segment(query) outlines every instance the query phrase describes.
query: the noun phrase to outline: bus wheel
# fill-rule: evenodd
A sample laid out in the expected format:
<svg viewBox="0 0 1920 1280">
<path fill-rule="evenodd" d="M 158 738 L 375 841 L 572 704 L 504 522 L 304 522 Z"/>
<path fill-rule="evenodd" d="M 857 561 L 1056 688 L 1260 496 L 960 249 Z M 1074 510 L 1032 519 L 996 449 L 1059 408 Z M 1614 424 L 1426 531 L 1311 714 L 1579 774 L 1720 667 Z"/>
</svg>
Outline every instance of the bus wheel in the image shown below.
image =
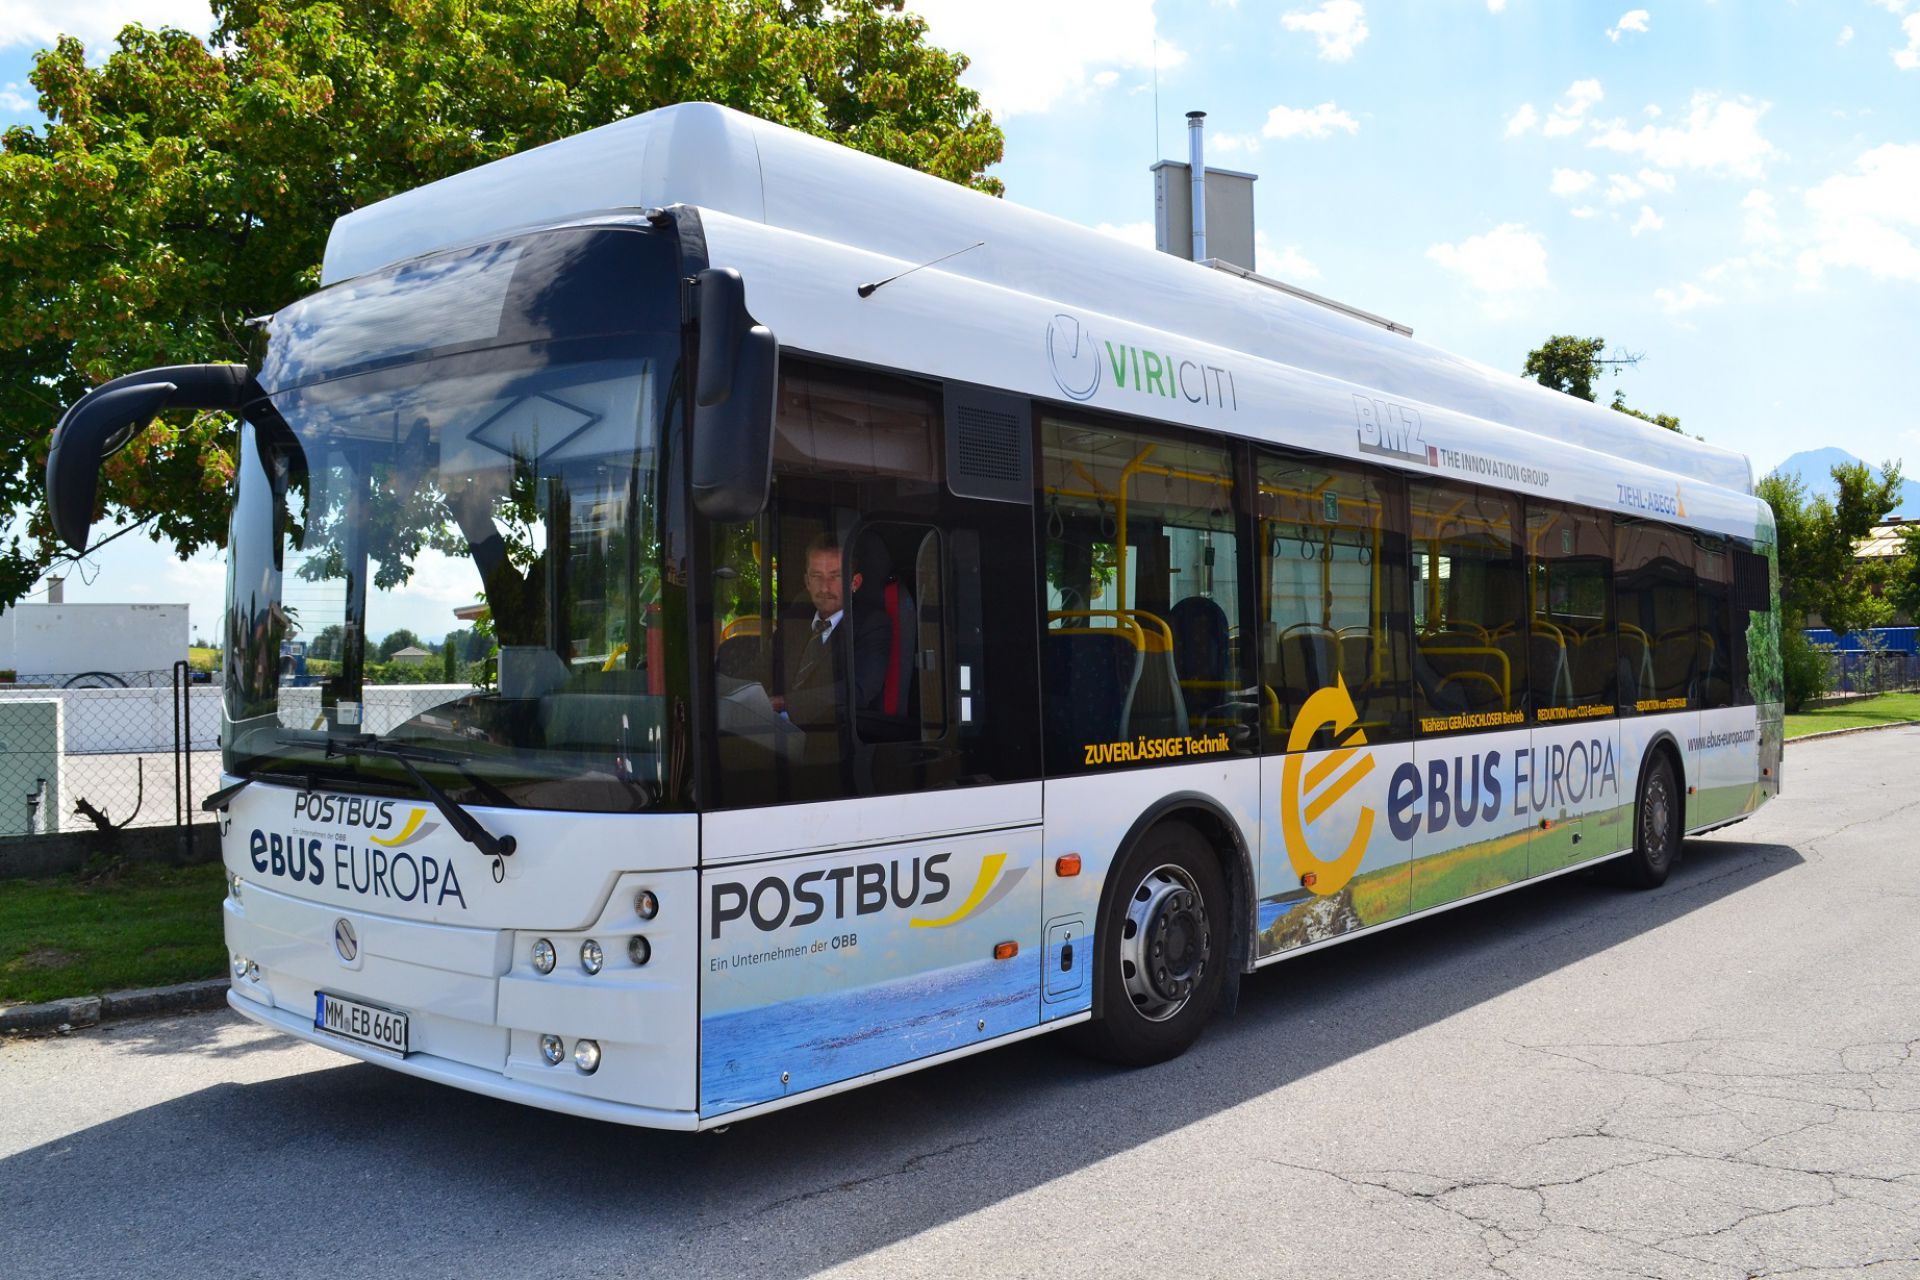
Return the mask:
<svg viewBox="0 0 1920 1280">
<path fill-rule="evenodd" d="M 1123 857 L 1113 871 L 1115 889 L 1099 923 L 1097 942 L 1101 966 L 1096 1016 L 1086 1031 L 1084 1046 L 1097 1057 L 1127 1066 L 1151 1065 L 1180 1055 L 1197 1039 L 1216 1006 L 1231 948 L 1228 897 L 1220 866 L 1210 846 L 1189 826 L 1170 822 L 1153 830 Z"/>
<path fill-rule="evenodd" d="M 1665 751 L 1656 753 L 1643 775 L 1635 811 L 1633 852 L 1615 862 L 1619 881 L 1632 888 L 1651 889 L 1665 882 L 1678 856 L 1682 837 L 1678 789 L 1671 758 Z"/>
</svg>

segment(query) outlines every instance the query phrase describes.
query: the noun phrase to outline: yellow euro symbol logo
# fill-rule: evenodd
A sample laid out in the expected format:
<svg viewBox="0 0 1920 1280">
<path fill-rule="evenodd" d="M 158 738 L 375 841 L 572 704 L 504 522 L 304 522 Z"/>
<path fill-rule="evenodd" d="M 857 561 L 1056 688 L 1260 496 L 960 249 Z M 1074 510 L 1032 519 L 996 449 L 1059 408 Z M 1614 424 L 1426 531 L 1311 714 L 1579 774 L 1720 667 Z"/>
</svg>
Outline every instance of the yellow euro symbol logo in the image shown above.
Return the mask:
<svg viewBox="0 0 1920 1280">
<path fill-rule="evenodd" d="M 1282 775 L 1281 817 L 1285 843 L 1291 863 L 1306 884 L 1322 895 L 1336 893 L 1349 882 L 1366 853 L 1376 812 L 1364 805 L 1351 837 L 1342 853 L 1331 859 L 1322 859 L 1309 844 L 1305 830 L 1373 770 L 1371 753 L 1362 751 L 1367 741 L 1363 730 L 1355 724 L 1359 714 L 1341 676 L 1334 686 L 1319 689 L 1306 700 L 1291 730 Z M 1338 745 L 1303 773 L 1303 753 L 1320 729 L 1331 729 Z M 1341 773 L 1340 769 L 1357 756 L 1357 762 Z"/>
</svg>

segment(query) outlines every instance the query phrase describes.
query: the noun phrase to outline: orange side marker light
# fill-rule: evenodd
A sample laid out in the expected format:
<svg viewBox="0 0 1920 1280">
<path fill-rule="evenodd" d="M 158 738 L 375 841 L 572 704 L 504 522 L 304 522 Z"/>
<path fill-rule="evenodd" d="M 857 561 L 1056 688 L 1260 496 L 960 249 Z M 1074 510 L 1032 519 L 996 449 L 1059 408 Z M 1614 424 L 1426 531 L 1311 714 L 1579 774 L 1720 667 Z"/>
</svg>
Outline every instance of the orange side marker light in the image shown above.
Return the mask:
<svg viewBox="0 0 1920 1280">
<path fill-rule="evenodd" d="M 1540 826 L 1540 830 L 1550 830 L 1554 825 L 1552 819 L 1541 819 Z"/>
<path fill-rule="evenodd" d="M 1081 873 L 1082 863 L 1081 855 L 1076 852 L 1062 855 L 1056 859 L 1055 869 L 1056 875 L 1063 878 L 1077 876 Z"/>
<path fill-rule="evenodd" d="M 1300 878 L 1300 882 L 1302 886 L 1311 888 L 1317 884 L 1317 872 L 1306 872 Z"/>
<path fill-rule="evenodd" d="M 1005 960 L 1013 958 L 1018 954 L 1019 944 L 1015 941 L 1004 941 L 995 945 L 992 953 L 995 960 Z"/>
</svg>

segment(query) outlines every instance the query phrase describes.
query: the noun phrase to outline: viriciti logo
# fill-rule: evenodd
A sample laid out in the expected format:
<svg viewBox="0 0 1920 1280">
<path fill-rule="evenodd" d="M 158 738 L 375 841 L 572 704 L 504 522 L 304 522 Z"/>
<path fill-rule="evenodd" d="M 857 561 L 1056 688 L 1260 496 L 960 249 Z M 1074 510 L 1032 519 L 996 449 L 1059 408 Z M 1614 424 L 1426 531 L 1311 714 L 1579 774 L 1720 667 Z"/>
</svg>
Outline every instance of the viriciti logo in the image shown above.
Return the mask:
<svg viewBox="0 0 1920 1280">
<path fill-rule="evenodd" d="M 1357 725 L 1358 713 L 1342 677 L 1336 677 L 1336 685 L 1319 689 L 1307 699 L 1289 734 L 1288 753 L 1282 771 L 1281 815 L 1284 840 L 1292 864 L 1304 885 L 1323 895 L 1335 894 L 1349 882 L 1367 851 L 1376 811 L 1362 805 L 1343 849 L 1331 857 L 1322 857 L 1309 840 L 1307 830 L 1372 771 L 1374 764 L 1363 729 Z M 1323 728 L 1334 734 L 1335 746 L 1306 768 L 1303 754 Z"/>
</svg>

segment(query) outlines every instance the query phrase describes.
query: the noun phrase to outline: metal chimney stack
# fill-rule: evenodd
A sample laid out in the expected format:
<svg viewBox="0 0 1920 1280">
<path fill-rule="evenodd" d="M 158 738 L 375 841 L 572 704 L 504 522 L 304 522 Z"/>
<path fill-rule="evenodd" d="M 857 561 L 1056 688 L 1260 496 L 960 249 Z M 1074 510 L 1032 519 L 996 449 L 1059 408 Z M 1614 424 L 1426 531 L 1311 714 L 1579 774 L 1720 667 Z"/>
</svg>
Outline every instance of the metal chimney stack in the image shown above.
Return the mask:
<svg viewBox="0 0 1920 1280">
<path fill-rule="evenodd" d="M 1206 235 L 1206 171 L 1204 153 L 1204 129 L 1205 111 L 1187 112 L 1189 135 L 1189 163 L 1191 190 L 1192 262 L 1204 262 L 1208 259 Z"/>
</svg>

